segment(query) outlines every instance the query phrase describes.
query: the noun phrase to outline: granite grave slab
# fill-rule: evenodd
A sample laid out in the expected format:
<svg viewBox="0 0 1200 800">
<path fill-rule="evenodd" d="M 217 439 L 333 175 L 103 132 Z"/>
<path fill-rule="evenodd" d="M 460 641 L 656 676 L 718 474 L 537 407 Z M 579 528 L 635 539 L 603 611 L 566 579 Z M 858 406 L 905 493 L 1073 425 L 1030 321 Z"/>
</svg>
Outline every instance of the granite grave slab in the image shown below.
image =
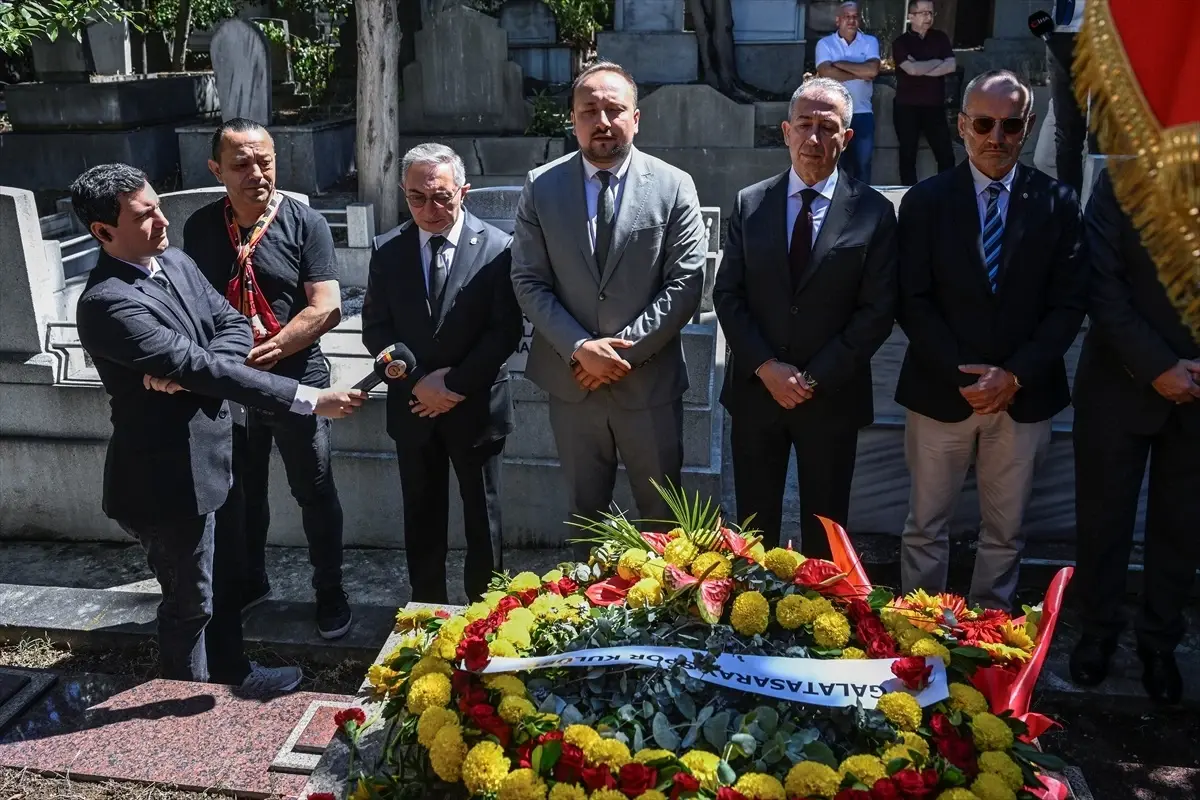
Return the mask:
<svg viewBox="0 0 1200 800">
<path fill-rule="evenodd" d="M 353 702 L 347 700 L 342 702 L 313 701 L 293 729 L 272 762 L 270 771 L 306 775 L 311 774 L 319 762 L 321 756 L 331 743 L 337 732 L 335 717 L 340 710 L 353 706 Z"/>
<path fill-rule="evenodd" d="M 7 668 L 0 668 L 0 732 L 4 731 L 8 724 L 17 718 L 48 688 L 56 681 L 56 675 L 48 672 Z"/>
<path fill-rule="evenodd" d="M 272 122 L 272 74 L 269 42 L 258 26 L 240 19 L 229 19 L 222 23 L 213 35 L 210 48 L 211 59 L 216 77 L 223 121 L 240 117 L 253 120 L 265 126 Z"/>
</svg>

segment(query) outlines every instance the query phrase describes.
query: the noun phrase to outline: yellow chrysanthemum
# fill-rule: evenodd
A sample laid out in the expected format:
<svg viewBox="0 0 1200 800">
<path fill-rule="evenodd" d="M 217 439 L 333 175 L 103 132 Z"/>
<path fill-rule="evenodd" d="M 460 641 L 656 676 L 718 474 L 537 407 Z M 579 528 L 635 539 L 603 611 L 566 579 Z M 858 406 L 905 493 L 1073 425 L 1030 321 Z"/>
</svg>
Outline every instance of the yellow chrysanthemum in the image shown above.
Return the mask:
<svg viewBox="0 0 1200 800">
<path fill-rule="evenodd" d="M 428 749 L 432 749 L 437 734 L 448 725 L 459 725 L 459 718 L 455 712 L 447 708 L 431 707 L 421 713 L 417 727 L 418 742 Z"/>
<path fill-rule="evenodd" d="M 665 582 L 665 569 L 668 562 L 660 558 L 651 558 L 641 565 L 640 572 L 640 577 L 653 579 L 661 584 Z"/>
<path fill-rule="evenodd" d="M 414 665 L 410 674 L 410 678 L 414 680 L 428 674 L 435 673 L 439 673 L 449 677 L 453 674 L 453 670 L 447 661 L 433 655 L 429 655 L 422 658 Z"/>
<path fill-rule="evenodd" d="M 462 782 L 472 794 L 484 794 L 498 791 L 504 779 L 509 773 L 511 763 L 501 746 L 492 741 L 482 741 L 470 749 L 462 764 Z"/>
<path fill-rule="evenodd" d="M 487 604 L 490 609 L 494 611 L 498 606 L 501 600 L 508 595 L 507 593 L 502 591 L 492 591 L 484 594 L 481 598 L 483 602 Z"/>
<path fill-rule="evenodd" d="M 787 800 L 783 785 L 774 776 L 758 773 L 749 773 L 742 776 L 734 786 L 735 791 L 739 792 L 749 800 Z"/>
<path fill-rule="evenodd" d="M 731 625 L 738 633 L 747 636 L 751 636 L 763 633 L 768 627 L 770 616 L 770 604 L 761 593 L 756 591 L 748 591 L 737 595 L 734 601 L 730 618 Z"/>
<path fill-rule="evenodd" d="M 442 727 L 434 737 L 434 742 L 430 749 L 430 760 L 434 771 L 440 779 L 448 783 L 457 783 L 461 777 L 461 768 L 468 751 L 467 747 L 462 738 L 461 727 L 457 724 L 449 724 Z"/>
<path fill-rule="evenodd" d="M 705 577 L 714 579 L 729 578 L 732 572 L 732 566 L 729 560 L 720 553 L 710 551 L 699 554 L 691 563 L 690 571 L 693 576 L 698 578 Z"/>
<path fill-rule="evenodd" d="M 448 661 L 455 660 L 457 652 L 457 647 L 461 640 L 466 626 L 468 623 L 464 616 L 455 616 L 448 620 L 440 627 L 433 651 L 438 657 Z"/>
<path fill-rule="evenodd" d="M 917 641 L 909 647 L 906 651 L 908 655 L 919 657 L 936 656 L 940 658 L 945 666 L 949 666 L 951 662 L 951 655 L 947 648 L 932 637 L 926 637 Z"/>
<path fill-rule="evenodd" d="M 550 789 L 548 800 L 588 800 L 587 791 L 583 788 L 573 784 L 559 783 Z"/>
<path fill-rule="evenodd" d="M 368 680 L 374 691 L 374 697 L 384 697 L 389 695 L 403 679 L 399 672 L 379 664 L 373 664 L 368 670 Z"/>
<path fill-rule="evenodd" d="M 423 627 L 425 623 L 434 617 L 433 611 L 426 608 L 422 608 L 410 612 L 401 610 L 397 613 L 396 618 L 395 631 L 401 633 L 418 630 Z"/>
<path fill-rule="evenodd" d="M 836 611 L 828 599 L 819 596 L 819 598 L 811 599 L 806 598 L 804 604 L 800 610 L 800 614 L 801 624 L 812 624 L 819 616 Z"/>
<path fill-rule="evenodd" d="M 1024 786 L 1024 777 L 1021 769 L 1007 753 L 998 751 L 989 751 L 983 753 L 979 756 L 978 763 L 981 772 L 994 774 L 1001 778 L 1008 787 L 1015 792 Z"/>
<path fill-rule="evenodd" d="M 902 748 L 908 751 L 915 751 L 927 760 L 930 756 L 930 746 L 928 741 L 918 733 L 910 731 L 904 731 L 900 733 L 901 743 L 893 746 Z"/>
<path fill-rule="evenodd" d="M 943 791 L 937 796 L 936 800 L 979 800 L 978 796 L 969 790 L 958 787 Z"/>
<path fill-rule="evenodd" d="M 668 800 L 667 795 L 655 789 L 650 789 L 636 796 L 633 800 Z"/>
<path fill-rule="evenodd" d="M 776 605 L 775 612 L 776 619 L 782 627 L 788 630 L 796 630 L 804 624 L 802 611 L 808 601 L 801 595 L 787 595 L 779 600 Z M 781 550 L 780 552 L 790 552 Z"/>
<path fill-rule="evenodd" d="M 562 579 L 564 576 L 563 572 L 559 569 L 554 569 L 542 575 L 541 578 L 542 583 L 551 583 Z"/>
<path fill-rule="evenodd" d="M 669 542 L 663 553 L 665 561 L 678 567 L 686 570 L 699 553 L 698 548 L 688 539 L 682 536 Z"/>
<path fill-rule="evenodd" d="M 717 771 L 720 760 L 718 755 L 704 751 L 692 750 L 680 757 L 680 761 L 701 784 L 704 789 L 715 792 L 719 786 Z"/>
<path fill-rule="evenodd" d="M 497 638 L 488 644 L 489 654 L 494 657 L 504 657 L 513 658 L 518 657 L 518 653 L 512 642 L 503 638 Z"/>
<path fill-rule="evenodd" d="M 525 697 L 528 691 L 520 679 L 510 674 L 484 675 L 483 684 L 491 691 L 499 692 L 502 697 L 512 696 Z"/>
<path fill-rule="evenodd" d="M 516 724 L 526 717 L 534 715 L 536 710 L 532 703 L 522 697 L 510 695 L 502 698 L 498 708 L 498 714 L 504 721 L 510 724 Z"/>
<path fill-rule="evenodd" d="M 795 572 L 801 561 L 797 552 L 777 547 L 766 552 L 763 564 L 765 568 L 774 574 L 778 579 L 790 581 L 794 578 Z"/>
<path fill-rule="evenodd" d="M 922 710 L 916 699 L 911 695 L 905 692 L 891 692 L 880 698 L 877 704 L 877 709 L 884 714 L 886 718 L 902 730 L 907 731 L 914 731 L 920 726 L 922 719 Z"/>
<path fill-rule="evenodd" d="M 989 708 L 989 703 L 983 695 L 973 687 L 962 683 L 952 683 L 948 685 L 949 696 L 948 704 L 951 709 L 962 711 L 972 716 L 986 712 Z"/>
<path fill-rule="evenodd" d="M 877 757 L 869 754 L 860 754 L 851 756 L 844 760 L 839 767 L 838 774 L 843 779 L 848 775 L 854 775 L 860 782 L 872 787 L 879 779 L 888 777 L 885 764 Z"/>
<path fill-rule="evenodd" d="M 814 639 L 818 645 L 824 648 L 842 648 L 849 640 L 851 631 L 848 619 L 836 610 L 821 615 L 813 621 L 813 633 Z"/>
<path fill-rule="evenodd" d="M 563 740 L 578 747 L 583 750 L 586 750 L 587 746 L 600 739 L 599 733 L 589 726 L 579 724 L 575 724 L 567 727 L 564 732 Z"/>
<path fill-rule="evenodd" d="M 972 717 L 970 724 L 974 743 L 980 751 L 1007 751 L 1014 744 L 1014 736 L 1012 730 L 1005 721 L 990 713 L 982 713 Z"/>
<path fill-rule="evenodd" d="M 1029 651 L 1034 649 L 1035 643 L 1028 633 L 1024 625 L 1019 625 L 1010 620 L 1003 623 L 1000 627 L 1000 632 L 1006 645 Z"/>
<path fill-rule="evenodd" d="M 545 800 L 547 796 L 547 786 L 540 776 L 531 769 L 521 768 L 512 772 L 505 777 L 501 783 L 496 800 Z"/>
<path fill-rule="evenodd" d="M 842 659 L 851 660 L 866 659 L 866 653 L 858 647 L 844 647 L 840 656 Z"/>
<path fill-rule="evenodd" d="M 419 715 L 428 708 L 448 706 L 451 695 L 451 682 L 446 676 L 439 673 L 432 673 L 423 676 L 412 682 L 409 689 L 407 700 L 408 711 L 412 714 Z"/>
<path fill-rule="evenodd" d="M 475 602 L 468 606 L 463 613 L 464 618 L 469 622 L 473 622 L 485 618 L 490 614 L 492 610 L 486 602 Z"/>
<path fill-rule="evenodd" d="M 637 579 L 640 575 L 640 568 L 648 560 L 648 553 L 644 550 L 635 548 L 625 551 L 621 556 L 618 562 L 618 573 L 621 578 L 632 581 Z"/>
<path fill-rule="evenodd" d="M 658 581 L 651 578 L 642 578 L 631 587 L 626 598 L 627 605 L 631 608 L 653 607 L 661 604 L 664 598 L 662 585 Z"/>
<path fill-rule="evenodd" d="M 1014 790 L 1010 788 L 1003 778 L 998 775 L 984 772 L 980 774 L 971 785 L 971 791 L 981 800 L 1016 800 L 1016 795 Z"/>
<path fill-rule="evenodd" d="M 615 773 L 623 766 L 631 761 L 631 755 L 629 749 L 624 743 L 616 739 L 599 738 L 582 748 L 587 762 L 593 765 L 606 765 Z"/>
<path fill-rule="evenodd" d="M 532 630 L 537 621 L 535 614 L 530 609 L 523 607 L 518 607 L 510 610 L 507 615 L 506 622 L 523 626 L 527 629 Z"/>
<path fill-rule="evenodd" d="M 1020 648 L 1000 643 L 981 642 L 978 646 L 987 651 L 993 658 L 993 660 L 1005 662 L 1024 662 L 1029 660 L 1031 656 L 1030 652 Z"/>
<path fill-rule="evenodd" d="M 665 758 L 673 758 L 675 754 L 670 751 L 663 749 L 641 749 L 634 755 L 633 759 L 635 763 L 645 764 Z"/>
<path fill-rule="evenodd" d="M 561 598 L 555 594 L 551 593 L 540 595 L 535 598 L 528 608 L 529 612 L 533 614 L 536 619 L 546 619 L 553 615 L 561 602 Z"/>
<path fill-rule="evenodd" d="M 538 575 L 532 572 L 525 571 L 517 574 L 508 585 L 508 593 L 527 591 L 531 589 L 537 589 L 541 587 L 541 581 Z"/>
<path fill-rule="evenodd" d="M 686 536 L 686 533 L 683 528 L 677 527 L 670 530 L 667 534 L 668 539 L 671 540 Z"/>
<path fill-rule="evenodd" d="M 839 790 L 841 778 L 836 771 L 824 764 L 813 761 L 802 761 L 795 764 L 788 773 L 785 780 L 785 790 L 788 797 L 812 798 L 832 798 Z"/>
<path fill-rule="evenodd" d="M 614 789 L 601 788 L 591 794 L 589 800 L 629 800 L 621 791 Z"/>
<path fill-rule="evenodd" d="M 496 631 L 496 635 L 500 638 L 508 641 L 518 650 L 524 650 L 529 648 L 531 644 L 530 631 L 528 626 L 520 622 L 511 620 L 502 623 Z"/>
</svg>

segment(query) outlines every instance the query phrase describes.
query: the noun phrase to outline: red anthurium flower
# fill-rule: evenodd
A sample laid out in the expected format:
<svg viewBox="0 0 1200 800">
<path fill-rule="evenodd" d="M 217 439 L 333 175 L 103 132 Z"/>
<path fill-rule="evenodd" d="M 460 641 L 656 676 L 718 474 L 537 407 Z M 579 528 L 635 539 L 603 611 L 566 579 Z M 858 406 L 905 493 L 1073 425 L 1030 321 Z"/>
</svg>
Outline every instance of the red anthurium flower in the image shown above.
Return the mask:
<svg viewBox="0 0 1200 800">
<path fill-rule="evenodd" d="M 671 540 L 668 534 L 655 532 L 642 532 L 641 536 L 648 546 L 652 549 L 659 555 L 663 554 L 667 545 Z"/>
<path fill-rule="evenodd" d="M 725 544 L 736 556 L 749 559 L 751 558 L 750 552 L 759 539 L 749 539 L 735 532 L 728 528 L 722 528 L 720 533 Z"/>
<path fill-rule="evenodd" d="M 848 574 L 831 561 L 809 558 L 796 569 L 794 581 L 797 585 L 819 591 L 827 589 L 837 582 L 844 579 Z"/>
<path fill-rule="evenodd" d="M 634 585 L 635 581 L 626 580 L 618 576 L 614 576 L 605 580 L 594 583 L 585 591 L 585 595 L 594 606 L 609 606 L 623 602 L 630 588 Z"/>
<path fill-rule="evenodd" d="M 932 667 L 926 664 L 925 658 L 916 656 L 898 659 L 892 663 L 891 670 L 904 684 L 908 689 L 918 690 L 926 686 L 932 671 Z"/>
</svg>

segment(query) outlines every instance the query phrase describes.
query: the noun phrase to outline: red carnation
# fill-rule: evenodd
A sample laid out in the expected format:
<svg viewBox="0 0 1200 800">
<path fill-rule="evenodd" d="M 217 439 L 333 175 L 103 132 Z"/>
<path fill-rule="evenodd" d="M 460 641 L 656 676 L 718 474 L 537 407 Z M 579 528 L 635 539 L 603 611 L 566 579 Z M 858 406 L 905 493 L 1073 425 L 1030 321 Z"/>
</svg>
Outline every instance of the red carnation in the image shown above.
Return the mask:
<svg viewBox="0 0 1200 800">
<path fill-rule="evenodd" d="M 561 754 L 554 767 L 554 779 L 559 782 L 574 783 L 580 780 L 585 761 L 582 749 L 575 745 L 563 742 Z"/>
<path fill-rule="evenodd" d="M 476 673 L 486 667 L 490 659 L 490 655 L 487 642 L 477 636 L 466 641 L 463 650 L 463 656 L 466 668 Z"/>
<path fill-rule="evenodd" d="M 614 789 L 617 787 L 617 783 L 608 766 L 602 764 L 597 766 L 585 767 L 580 770 L 580 777 L 590 792 L 594 792 L 603 788 Z"/>
<path fill-rule="evenodd" d="M 508 595 L 499 601 L 495 612 L 502 617 L 506 618 L 509 611 L 515 608 L 521 607 L 521 601 L 515 597 Z"/>
<path fill-rule="evenodd" d="M 541 734 L 537 739 L 537 744 L 543 744 L 549 741 L 562 741 L 564 737 L 563 731 L 559 730 L 554 730 Z"/>
<path fill-rule="evenodd" d="M 528 606 L 535 600 L 538 595 L 538 588 L 532 588 L 530 589 L 518 592 L 515 595 L 520 601 L 523 606 Z"/>
<path fill-rule="evenodd" d="M 472 673 L 462 670 L 456 669 L 452 675 L 451 681 L 453 690 L 455 694 L 462 695 L 466 694 L 471 688 L 474 682 L 474 677 Z"/>
<path fill-rule="evenodd" d="M 716 800 L 750 800 L 745 795 L 728 786 L 725 786 L 718 789 Z"/>
<path fill-rule="evenodd" d="M 643 764 L 630 762 L 621 767 L 618 780 L 620 790 L 629 797 L 635 797 L 655 787 L 657 780 L 657 770 Z"/>
<path fill-rule="evenodd" d="M 938 753 L 949 762 L 970 776 L 974 775 L 977 769 L 975 748 L 971 741 L 956 735 L 936 738 L 935 743 Z"/>
<path fill-rule="evenodd" d="M 865 619 L 873 616 L 873 612 L 870 606 L 865 601 L 856 598 L 850 602 L 847 608 L 847 615 L 851 622 L 856 624 Z"/>
<path fill-rule="evenodd" d="M 561 596 L 565 597 L 577 591 L 579 587 L 577 582 L 568 577 L 564 577 L 556 581 L 547 585 L 547 589 Z"/>
<path fill-rule="evenodd" d="M 870 800 L 905 800 L 896 784 L 888 778 L 879 778 L 872 787 L 869 793 Z"/>
<path fill-rule="evenodd" d="M 928 665 L 923 657 L 914 657 L 900 658 L 892 663 L 891 670 L 904 684 L 909 690 L 920 690 L 927 684 L 933 668 Z"/>
<path fill-rule="evenodd" d="M 958 736 L 958 732 L 947 716 L 939 712 L 935 712 L 931 717 L 930 725 L 932 730 L 936 737 Z"/>
<path fill-rule="evenodd" d="M 338 729 L 344 731 L 347 729 L 347 723 L 354 722 L 356 726 L 360 726 L 364 724 L 366 720 L 365 712 L 360 708 L 355 707 L 339 710 L 335 715 L 334 720 Z"/>
<path fill-rule="evenodd" d="M 859 789 L 847 788 L 840 791 L 834 796 L 834 800 L 872 800 L 871 795 L 868 791 Z"/>
<path fill-rule="evenodd" d="M 868 642 L 866 650 L 868 657 L 873 659 L 894 658 L 899 655 L 898 647 L 896 641 L 889 635 L 885 634 Z"/>
<path fill-rule="evenodd" d="M 518 768 L 532 768 L 531 757 L 533 746 L 533 741 L 528 741 L 517 748 L 517 754 Z"/>
<path fill-rule="evenodd" d="M 694 792 L 698 791 L 700 787 L 700 782 L 695 777 L 681 771 L 674 776 L 672 792 L 670 796 L 670 800 L 679 800 L 682 793 Z"/>
<path fill-rule="evenodd" d="M 932 795 L 936 788 L 939 779 L 936 770 L 929 769 L 922 773 L 912 768 L 906 768 L 893 775 L 891 779 L 906 800 L 922 800 Z"/>
</svg>

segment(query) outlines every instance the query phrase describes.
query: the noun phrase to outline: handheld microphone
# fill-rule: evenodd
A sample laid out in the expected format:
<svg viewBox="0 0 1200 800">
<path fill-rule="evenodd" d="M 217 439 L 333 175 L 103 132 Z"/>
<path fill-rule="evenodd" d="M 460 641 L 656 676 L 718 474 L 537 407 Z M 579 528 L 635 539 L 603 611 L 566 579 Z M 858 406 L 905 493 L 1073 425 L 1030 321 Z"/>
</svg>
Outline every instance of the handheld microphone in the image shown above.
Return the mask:
<svg viewBox="0 0 1200 800">
<path fill-rule="evenodd" d="M 381 383 L 398 381 L 403 379 L 416 365 L 415 357 L 409 348 L 402 343 L 396 343 L 387 347 L 375 357 L 372 371 L 351 388 L 357 390 L 368 392 Z"/>
<path fill-rule="evenodd" d="M 1042 9 L 1029 16 L 1028 23 L 1031 33 L 1049 43 L 1051 34 L 1054 33 L 1056 26 L 1054 21 L 1050 14 Z"/>
</svg>

